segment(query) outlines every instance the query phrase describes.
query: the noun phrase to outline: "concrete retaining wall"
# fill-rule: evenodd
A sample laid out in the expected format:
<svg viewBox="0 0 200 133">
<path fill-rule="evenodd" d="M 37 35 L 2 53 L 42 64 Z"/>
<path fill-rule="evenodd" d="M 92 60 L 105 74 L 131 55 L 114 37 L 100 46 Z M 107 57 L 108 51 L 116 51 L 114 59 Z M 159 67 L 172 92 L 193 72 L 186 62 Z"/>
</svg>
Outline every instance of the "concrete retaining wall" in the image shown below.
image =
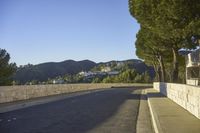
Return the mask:
<svg viewBox="0 0 200 133">
<path fill-rule="evenodd" d="M 200 119 L 200 87 L 196 86 L 187 85 L 183 84 L 165 83 L 156 82 L 153 84 L 154 88 L 178 104 L 187 110 L 198 118 Z"/>
<path fill-rule="evenodd" d="M 76 92 L 78 91 L 82 91 L 107 88 L 111 88 L 113 86 L 131 86 L 136 84 L 57 84 L 55 85 L 32 85 L 14 86 L 0 86 L 0 103 L 11 102 L 20 100 L 24 100 L 33 98 L 47 96 L 59 94 Z"/>
<path fill-rule="evenodd" d="M 198 84 L 199 80 L 197 79 L 187 79 L 186 82 L 188 85 L 193 85 L 198 86 L 199 82 Z"/>
</svg>

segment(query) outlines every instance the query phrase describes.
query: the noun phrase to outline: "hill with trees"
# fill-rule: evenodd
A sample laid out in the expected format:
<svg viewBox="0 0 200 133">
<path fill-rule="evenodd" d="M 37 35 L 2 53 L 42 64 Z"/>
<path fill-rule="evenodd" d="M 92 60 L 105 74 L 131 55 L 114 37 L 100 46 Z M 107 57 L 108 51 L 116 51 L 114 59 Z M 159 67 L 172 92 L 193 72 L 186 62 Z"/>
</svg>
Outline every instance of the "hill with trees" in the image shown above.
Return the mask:
<svg viewBox="0 0 200 133">
<path fill-rule="evenodd" d="M 146 70 L 149 74 L 151 78 L 154 78 L 155 74 L 154 68 L 151 66 L 146 65 L 143 61 L 136 59 L 129 59 L 131 60 L 117 61 L 111 61 L 102 63 L 98 63 L 97 66 L 92 69 L 92 70 L 96 70 L 97 71 L 102 69 L 103 66 L 103 68 L 105 67 L 109 67 L 112 69 L 110 70 L 117 71 L 123 71 L 129 69 L 133 69 L 138 73 L 140 74 L 146 72 Z"/>
<path fill-rule="evenodd" d="M 104 69 L 109 67 L 111 72 L 112 71 L 117 71 L 121 73 L 126 71 L 127 70 L 134 70 L 135 73 L 142 74 L 146 72 L 150 77 L 152 79 L 154 78 L 155 74 L 153 67 L 149 66 L 146 65 L 143 61 L 135 59 L 131 60 L 119 61 L 114 61 L 98 63 L 88 60 L 78 61 L 68 60 L 61 62 L 56 62 L 58 63 L 52 62 L 39 64 L 37 65 L 33 65 L 29 64 L 24 66 L 20 66 L 17 70 L 16 74 L 13 77 L 15 81 L 19 84 L 24 84 L 32 82 L 35 83 L 41 82 L 52 83 L 53 80 L 58 79 L 62 79 L 66 81 L 68 83 L 91 82 L 95 82 L 94 79 L 89 80 L 86 81 L 79 77 L 77 73 L 90 71 L 93 72 L 98 72 L 103 70 Z M 109 82 L 105 80 L 104 80 L 104 82 Z M 100 81 L 103 82 L 103 79 Z"/>
<path fill-rule="evenodd" d="M 29 64 L 24 66 L 20 66 L 17 70 L 16 74 L 14 76 L 14 80 L 15 80 L 21 84 L 25 84 L 26 82 L 35 81 L 45 81 L 49 79 L 54 78 L 58 76 L 63 76 L 67 74 L 72 75 L 79 73 L 81 71 L 88 71 L 94 67 L 95 65 L 96 67 L 96 63 L 88 60 L 79 61 L 67 60 L 66 61 L 60 62 L 51 62 L 34 65 Z"/>
</svg>

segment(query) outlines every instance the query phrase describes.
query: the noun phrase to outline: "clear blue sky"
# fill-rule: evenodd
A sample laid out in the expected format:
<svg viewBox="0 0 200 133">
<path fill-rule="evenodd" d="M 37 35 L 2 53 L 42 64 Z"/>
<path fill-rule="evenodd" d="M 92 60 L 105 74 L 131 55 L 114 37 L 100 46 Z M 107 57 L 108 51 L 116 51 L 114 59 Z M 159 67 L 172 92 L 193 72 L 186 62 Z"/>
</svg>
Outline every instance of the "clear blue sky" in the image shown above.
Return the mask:
<svg viewBox="0 0 200 133">
<path fill-rule="evenodd" d="M 28 63 L 35 64 L 52 61 L 57 62 L 69 59 L 80 60 L 88 59 L 97 62 L 103 62 L 111 60 L 120 60 L 136 58 L 134 45 L 136 33 L 139 29 L 139 26 L 136 22 L 130 15 L 128 9 L 128 0 L 0 0 L 0 48 L 6 49 L 11 56 L 11 62 L 15 62 L 19 65 L 23 65 Z"/>
</svg>

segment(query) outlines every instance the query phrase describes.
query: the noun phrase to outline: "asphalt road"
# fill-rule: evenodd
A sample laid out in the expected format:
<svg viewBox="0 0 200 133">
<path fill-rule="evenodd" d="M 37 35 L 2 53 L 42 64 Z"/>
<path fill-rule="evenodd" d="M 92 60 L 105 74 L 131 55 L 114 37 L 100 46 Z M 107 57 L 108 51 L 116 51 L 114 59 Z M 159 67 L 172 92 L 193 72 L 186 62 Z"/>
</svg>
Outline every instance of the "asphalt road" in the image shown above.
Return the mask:
<svg viewBox="0 0 200 133">
<path fill-rule="evenodd" d="M 72 97 L 61 100 L 39 105 L 34 106 L 22 109 L 0 114 L 0 133 L 132 133 L 136 132 L 136 124 L 139 107 L 140 96 L 141 90 L 132 88 L 116 88 L 118 89 L 113 89 L 101 91 L 90 93 L 84 95 Z"/>
</svg>

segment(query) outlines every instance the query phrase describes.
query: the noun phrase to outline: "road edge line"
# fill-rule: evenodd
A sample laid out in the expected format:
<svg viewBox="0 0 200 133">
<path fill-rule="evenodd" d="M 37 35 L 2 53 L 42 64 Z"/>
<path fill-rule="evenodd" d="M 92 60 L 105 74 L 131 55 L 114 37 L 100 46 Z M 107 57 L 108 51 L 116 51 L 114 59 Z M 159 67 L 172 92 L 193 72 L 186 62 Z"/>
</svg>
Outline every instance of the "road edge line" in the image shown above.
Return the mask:
<svg viewBox="0 0 200 133">
<path fill-rule="evenodd" d="M 157 117 L 155 112 L 154 112 L 150 101 L 150 97 L 148 93 L 148 89 L 146 93 L 147 95 L 147 100 L 150 112 L 151 115 L 153 128 L 155 133 L 164 133 L 161 129 L 161 127 L 159 123 L 159 121 Z"/>
</svg>

